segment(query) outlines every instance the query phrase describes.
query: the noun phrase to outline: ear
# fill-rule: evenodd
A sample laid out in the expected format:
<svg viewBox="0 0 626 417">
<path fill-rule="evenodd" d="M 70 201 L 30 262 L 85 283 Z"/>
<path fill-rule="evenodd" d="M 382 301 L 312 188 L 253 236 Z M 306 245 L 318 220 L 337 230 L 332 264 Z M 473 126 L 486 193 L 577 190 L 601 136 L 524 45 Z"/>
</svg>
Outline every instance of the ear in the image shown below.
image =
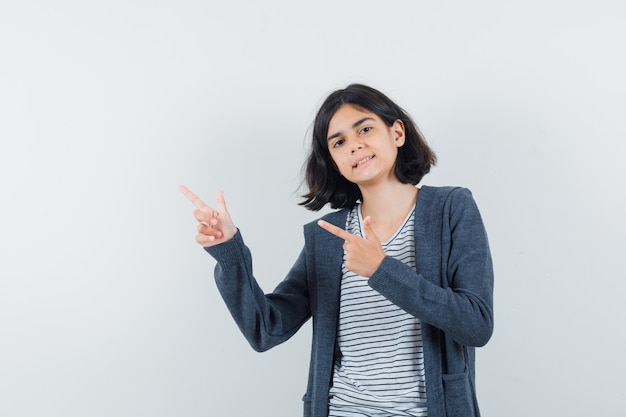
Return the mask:
<svg viewBox="0 0 626 417">
<path fill-rule="evenodd" d="M 405 127 L 403 122 L 399 118 L 390 126 L 391 131 L 394 136 L 394 141 L 397 147 L 401 147 L 404 145 L 406 137 L 405 134 Z"/>
</svg>

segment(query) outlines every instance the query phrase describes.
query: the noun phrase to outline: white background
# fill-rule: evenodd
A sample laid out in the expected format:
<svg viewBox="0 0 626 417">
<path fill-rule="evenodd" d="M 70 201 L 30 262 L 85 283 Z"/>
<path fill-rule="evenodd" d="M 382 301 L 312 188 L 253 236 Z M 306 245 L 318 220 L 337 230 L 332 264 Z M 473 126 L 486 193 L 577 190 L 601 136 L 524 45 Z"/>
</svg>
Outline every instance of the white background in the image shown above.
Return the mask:
<svg viewBox="0 0 626 417">
<path fill-rule="evenodd" d="M 300 415 L 308 364 L 310 325 L 289 342 L 261 355 L 252 351 L 230 318 L 213 284 L 213 261 L 194 241 L 193 207 L 176 189 L 183 182 L 212 204 L 216 190 L 223 189 L 232 215 L 255 255 L 255 269 L 262 286 L 269 292 L 293 263 L 302 243 L 301 225 L 319 215 L 298 207 L 301 172 L 314 113 L 328 93 L 351 82 L 364 82 L 382 90 L 411 113 L 439 156 L 439 164 L 422 184 L 467 186 L 473 191 L 488 229 L 496 269 L 496 329 L 491 342 L 477 353 L 479 399 L 484 416 L 607 416 L 623 414 L 626 337 L 624 333 L 625 219 L 624 169 L 626 96 L 626 15 L 621 1 L 317 1 L 313 2 L 180 0 L 4 1 L 0 7 L 0 413 L 4 417 L 47 416 L 80 417 Z"/>
</svg>

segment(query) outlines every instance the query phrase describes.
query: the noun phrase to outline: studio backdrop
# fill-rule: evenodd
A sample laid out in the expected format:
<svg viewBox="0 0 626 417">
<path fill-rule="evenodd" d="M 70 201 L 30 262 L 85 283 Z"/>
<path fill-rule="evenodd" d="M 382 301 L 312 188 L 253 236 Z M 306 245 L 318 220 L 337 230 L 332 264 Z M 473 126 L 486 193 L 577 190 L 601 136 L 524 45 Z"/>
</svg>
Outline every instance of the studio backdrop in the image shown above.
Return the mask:
<svg viewBox="0 0 626 417">
<path fill-rule="evenodd" d="M 495 332 L 488 346 L 477 350 L 478 397 L 484 416 L 608 416 L 623 413 L 624 335 L 625 177 L 626 58 L 623 52 L 626 29 L 624 6 L 619 1 L 321 1 L 305 3 L 289 1 L 24 1 L 0 4 L 0 415 L 7 417 L 93 417 L 298 416 L 301 412 L 310 352 L 310 322 L 289 342 L 263 354 L 255 353 L 240 334 L 218 294 L 213 279 L 214 261 L 195 242 L 193 207 L 176 188 L 185 183 L 210 204 L 222 189 L 232 216 L 254 254 L 254 271 L 265 291 L 270 292 L 289 270 L 303 244 L 302 225 L 322 215 L 300 208 L 302 171 L 316 109 L 330 92 L 356 81 L 378 88 L 404 107 L 413 117 L 438 156 L 438 166 L 422 180 L 422 185 L 460 185 L 472 190 L 487 228 L 495 266 Z"/>
</svg>

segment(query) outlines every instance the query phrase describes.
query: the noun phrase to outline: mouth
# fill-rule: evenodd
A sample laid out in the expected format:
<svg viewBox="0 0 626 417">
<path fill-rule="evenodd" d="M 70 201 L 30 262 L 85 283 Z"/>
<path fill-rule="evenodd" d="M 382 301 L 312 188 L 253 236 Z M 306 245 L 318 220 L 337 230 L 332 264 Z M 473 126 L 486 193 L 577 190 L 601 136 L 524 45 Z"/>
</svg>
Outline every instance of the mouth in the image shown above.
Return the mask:
<svg viewBox="0 0 626 417">
<path fill-rule="evenodd" d="M 371 155 L 361 159 L 355 163 L 352 167 L 353 169 L 357 168 L 371 160 L 376 156 L 373 155 Z"/>
</svg>

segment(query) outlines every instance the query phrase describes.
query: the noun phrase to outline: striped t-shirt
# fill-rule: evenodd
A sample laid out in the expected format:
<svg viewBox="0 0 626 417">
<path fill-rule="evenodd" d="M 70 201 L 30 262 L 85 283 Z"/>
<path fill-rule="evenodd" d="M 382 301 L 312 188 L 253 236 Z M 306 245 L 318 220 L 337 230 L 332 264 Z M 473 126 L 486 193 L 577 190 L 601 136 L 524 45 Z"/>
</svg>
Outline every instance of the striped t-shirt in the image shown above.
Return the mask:
<svg viewBox="0 0 626 417">
<path fill-rule="evenodd" d="M 427 416 L 424 365 L 421 332 L 419 319 L 407 313 L 371 288 L 367 279 L 345 269 L 345 255 L 341 283 L 340 312 L 338 328 L 338 351 L 334 367 L 333 384 L 330 390 L 329 417 L 340 417 Z M 403 262 L 415 268 L 414 209 L 407 217 L 396 233 L 382 245 L 387 255 Z M 348 214 L 346 230 L 356 235 L 363 236 L 360 204 Z"/>
</svg>

